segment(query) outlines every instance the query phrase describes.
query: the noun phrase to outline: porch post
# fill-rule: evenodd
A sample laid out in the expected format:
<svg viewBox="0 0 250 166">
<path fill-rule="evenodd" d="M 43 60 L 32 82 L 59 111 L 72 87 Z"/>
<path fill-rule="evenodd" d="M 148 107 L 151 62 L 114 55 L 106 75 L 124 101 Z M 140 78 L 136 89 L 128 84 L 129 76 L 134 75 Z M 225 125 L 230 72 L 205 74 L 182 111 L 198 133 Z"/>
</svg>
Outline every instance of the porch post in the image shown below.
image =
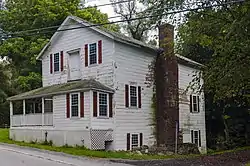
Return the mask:
<svg viewBox="0 0 250 166">
<path fill-rule="evenodd" d="M 25 107 L 26 102 L 27 101 L 23 100 L 23 115 L 27 114 L 26 113 L 26 105 Z"/>
<path fill-rule="evenodd" d="M 26 116 L 25 118 L 26 112 L 26 105 L 25 107 L 26 102 L 27 101 L 23 100 L 23 123 L 20 125 L 26 125 Z"/>
<path fill-rule="evenodd" d="M 12 127 L 12 123 L 13 113 L 13 104 L 11 100 L 10 103 L 10 127 Z"/>
<path fill-rule="evenodd" d="M 42 98 L 42 126 L 44 126 L 44 98 Z"/>
</svg>

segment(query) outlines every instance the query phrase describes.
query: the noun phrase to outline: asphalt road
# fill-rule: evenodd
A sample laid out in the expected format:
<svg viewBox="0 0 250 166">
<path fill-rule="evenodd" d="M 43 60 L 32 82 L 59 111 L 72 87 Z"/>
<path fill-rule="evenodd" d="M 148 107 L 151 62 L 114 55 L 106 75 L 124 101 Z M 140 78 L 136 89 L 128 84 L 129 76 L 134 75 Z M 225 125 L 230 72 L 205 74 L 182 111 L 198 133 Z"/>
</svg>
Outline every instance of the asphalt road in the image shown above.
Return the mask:
<svg viewBox="0 0 250 166">
<path fill-rule="evenodd" d="M 111 163 L 110 161 L 98 159 L 93 159 L 78 157 L 71 157 L 68 155 L 63 155 L 55 153 L 51 153 L 40 151 L 24 148 L 12 146 L 4 145 L 0 145 L 0 165 L 3 166 L 130 166 L 126 164 L 115 163 Z"/>
</svg>

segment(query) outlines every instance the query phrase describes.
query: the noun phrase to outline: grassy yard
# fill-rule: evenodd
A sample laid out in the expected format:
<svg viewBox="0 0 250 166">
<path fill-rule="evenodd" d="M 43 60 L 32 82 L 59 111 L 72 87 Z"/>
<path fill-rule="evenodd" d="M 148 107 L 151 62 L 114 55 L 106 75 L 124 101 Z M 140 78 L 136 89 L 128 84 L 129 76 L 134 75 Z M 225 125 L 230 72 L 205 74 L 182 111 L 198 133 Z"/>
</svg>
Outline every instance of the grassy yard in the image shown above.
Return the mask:
<svg viewBox="0 0 250 166">
<path fill-rule="evenodd" d="M 124 151 L 114 152 L 108 151 L 110 152 L 104 151 L 97 151 L 91 150 L 81 147 L 58 147 L 47 145 L 36 143 L 28 143 L 15 141 L 11 140 L 8 138 L 9 134 L 9 130 L 7 129 L 0 129 L 0 143 L 15 144 L 21 146 L 23 146 L 47 150 L 58 152 L 61 152 L 77 156 L 86 156 L 96 158 L 104 158 L 131 159 L 138 160 L 149 159 L 147 160 L 153 159 L 157 159 L 184 158 L 189 158 L 203 156 L 205 155 L 173 155 L 169 156 L 159 155 L 141 155 Z M 250 149 L 250 147 L 243 147 L 245 148 L 240 148 L 232 150 L 211 153 L 208 155 L 216 155 L 226 153 L 233 152 Z M 249 166 L 250 166 L 250 165 L 246 165 Z"/>
<path fill-rule="evenodd" d="M 36 143 L 29 143 L 19 142 L 11 140 L 10 141 L 8 137 L 9 133 L 9 130 L 7 129 L 0 129 L 0 142 L 2 143 L 15 144 L 20 146 L 24 146 L 41 149 L 46 150 L 54 151 L 57 152 L 61 152 L 73 155 L 80 156 L 86 156 L 96 158 L 110 158 L 129 159 L 133 159 L 137 160 L 146 159 L 161 159 L 174 158 L 185 157 L 183 156 L 168 156 L 148 155 L 142 155 L 130 153 L 123 151 L 116 152 L 98 151 L 91 150 L 80 147 L 58 147 L 47 145 L 40 144 Z"/>
</svg>

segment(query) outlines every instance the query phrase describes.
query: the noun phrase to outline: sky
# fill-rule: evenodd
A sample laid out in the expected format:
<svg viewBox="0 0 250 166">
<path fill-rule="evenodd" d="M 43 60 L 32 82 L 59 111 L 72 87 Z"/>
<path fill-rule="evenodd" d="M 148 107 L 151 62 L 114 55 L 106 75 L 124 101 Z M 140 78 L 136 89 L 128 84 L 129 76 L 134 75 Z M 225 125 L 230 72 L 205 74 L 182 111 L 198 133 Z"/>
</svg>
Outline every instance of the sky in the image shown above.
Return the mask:
<svg viewBox="0 0 250 166">
<path fill-rule="evenodd" d="M 101 12 L 106 13 L 107 13 L 109 17 L 115 16 L 115 13 L 114 13 L 112 5 L 108 5 L 108 6 L 99 7 L 98 9 L 102 10 L 101 11 Z M 97 6 L 99 5 L 106 4 L 110 3 L 110 0 L 85 0 L 87 1 L 87 5 L 92 6 L 96 5 Z"/>
</svg>

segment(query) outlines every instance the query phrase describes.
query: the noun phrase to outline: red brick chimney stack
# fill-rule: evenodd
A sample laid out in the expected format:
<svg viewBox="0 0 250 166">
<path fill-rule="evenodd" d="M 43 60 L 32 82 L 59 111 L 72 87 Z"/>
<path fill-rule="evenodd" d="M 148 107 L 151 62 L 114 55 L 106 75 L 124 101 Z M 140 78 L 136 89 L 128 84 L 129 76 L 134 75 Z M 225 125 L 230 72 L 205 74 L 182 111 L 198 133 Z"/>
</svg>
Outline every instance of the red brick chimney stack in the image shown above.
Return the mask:
<svg viewBox="0 0 250 166">
<path fill-rule="evenodd" d="M 163 144 L 170 145 L 174 145 L 176 138 L 176 122 L 180 123 L 179 122 L 179 98 L 178 75 L 178 66 L 177 59 L 174 53 L 174 27 L 168 23 L 163 25 L 159 26 L 159 40 L 160 48 L 164 51 L 158 55 L 156 62 L 156 116 L 157 124 L 156 128 L 157 136 L 157 144 L 159 145 Z"/>
</svg>

